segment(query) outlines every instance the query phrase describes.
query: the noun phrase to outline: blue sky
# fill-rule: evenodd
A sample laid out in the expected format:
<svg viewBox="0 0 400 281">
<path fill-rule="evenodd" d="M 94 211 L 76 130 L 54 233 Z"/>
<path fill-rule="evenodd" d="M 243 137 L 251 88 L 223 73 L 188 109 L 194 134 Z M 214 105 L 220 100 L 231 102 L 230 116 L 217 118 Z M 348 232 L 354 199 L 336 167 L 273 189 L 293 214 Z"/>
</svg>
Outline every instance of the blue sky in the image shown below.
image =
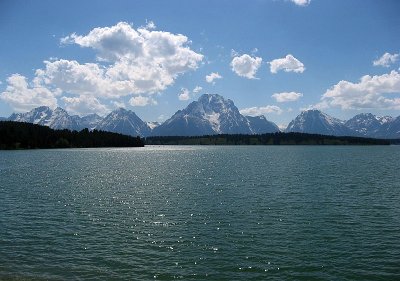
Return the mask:
<svg viewBox="0 0 400 281">
<path fill-rule="evenodd" d="M 60 106 L 75 114 L 84 115 L 91 112 L 104 114 L 120 106 L 133 110 L 145 121 L 163 121 L 204 93 L 219 94 L 234 101 L 237 107 L 245 114 L 261 114 L 280 125 L 285 125 L 304 109 L 317 108 L 343 120 L 361 112 L 370 112 L 380 115 L 400 116 L 400 2 L 395 0 L 333 1 L 324 0 L 182 1 L 13 1 L 2 0 L 0 4 L 0 116 L 8 116 L 15 111 L 27 111 L 39 105 Z"/>
</svg>

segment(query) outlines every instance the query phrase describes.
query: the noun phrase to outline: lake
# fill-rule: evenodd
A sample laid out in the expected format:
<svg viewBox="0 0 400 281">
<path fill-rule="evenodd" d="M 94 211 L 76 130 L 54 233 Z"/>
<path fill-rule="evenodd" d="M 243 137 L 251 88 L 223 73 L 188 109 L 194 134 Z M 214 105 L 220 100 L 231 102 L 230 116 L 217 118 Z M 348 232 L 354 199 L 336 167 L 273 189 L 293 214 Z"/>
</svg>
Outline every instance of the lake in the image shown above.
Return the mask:
<svg viewBox="0 0 400 281">
<path fill-rule="evenodd" d="M 0 151 L 0 279 L 13 280 L 171 280 L 175 279 L 190 280 L 400 280 L 400 146 L 149 146 L 144 148 L 114 149 L 85 149 Z"/>
</svg>

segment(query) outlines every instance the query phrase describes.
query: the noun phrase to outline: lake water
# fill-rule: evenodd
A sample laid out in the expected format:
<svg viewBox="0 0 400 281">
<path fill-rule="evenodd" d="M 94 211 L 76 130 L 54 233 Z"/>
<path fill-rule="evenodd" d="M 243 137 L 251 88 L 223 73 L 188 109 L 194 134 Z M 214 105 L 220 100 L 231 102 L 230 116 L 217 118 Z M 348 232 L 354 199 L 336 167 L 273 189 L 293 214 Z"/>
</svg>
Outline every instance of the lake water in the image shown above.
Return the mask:
<svg viewBox="0 0 400 281">
<path fill-rule="evenodd" d="M 215 147 L 154 146 L 145 148 L 0 151 L 0 279 L 13 280 L 171 280 L 175 279 L 190 280 L 400 280 L 400 146 L 247 146 Z"/>
</svg>

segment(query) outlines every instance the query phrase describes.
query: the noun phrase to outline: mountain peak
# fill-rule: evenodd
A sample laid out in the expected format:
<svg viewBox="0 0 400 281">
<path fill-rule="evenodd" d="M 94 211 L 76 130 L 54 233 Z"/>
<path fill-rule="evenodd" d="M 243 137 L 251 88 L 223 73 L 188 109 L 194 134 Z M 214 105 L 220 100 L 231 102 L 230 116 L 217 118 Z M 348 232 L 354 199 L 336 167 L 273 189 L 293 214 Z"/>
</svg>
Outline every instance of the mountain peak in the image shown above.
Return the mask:
<svg viewBox="0 0 400 281">
<path fill-rule="evenodd" d="M 147 136 L 151 135 L 158 136 L 188 136 L 222 134 L 258 134 L 278 132 L 279 128 L 263 115 L 255 116 L 242 116 L 233 101 L 217 94 L 204 94 L 196 101 L 191 102 L 186 108 L 179 110 L 170 118 L 161 124 L 154 122 L 143 122 L 133 111 L 123 108 L 117 108 L 111 112 L 104 118 L 94 113 L 81 117 L 77 115 L 70 116 L 67 111 L 60 107 L 53 110 L 47 106 L 41 106 L 24 113 L 14 113 L 6 120 L 31 123 L 43 125 L 56 129 L 82 130 L 84 128 L 101 130 L 136 136 Z M 380 138 L 400 138 L 400 116 L 396 118 L 389 116 L 377 116 L 370 113 L 361 113 L 344 122 L 329 115 L 317 109 L 310 109 L 301 112 L 296 118 L 291 121 L 286 129 L 287 132 L 299 132 L 326 135 L 346 136 L 362 136 Z"/>
<path fill-rule="evenodd" d="M 116 109 L 115 108 L 114 112 L 127 112 L 131 110 L 128 110 L 122 107 L 120 107 Z"/>
<path fill-rule="evenodd" d="M 97 124 L 96 129 L 124 134 L 134 136 L 148 136 L 151 130 L 148 125 L 137 116 L 134 112 L 130 110 L 126 110 L 125 108 L 118 108 L 110 113 L 103 119 Z"/>
<path fill-rule="evenodd" d="M 316 109 L 311 109 L 302 112 L 293 120 L 289 124 L 286 130 L 288 132 L 296 132 L 317 134 L 330 135 L 336 135 L 341 136 L 346 135 L 350 135 L 354 134 L 351 130 L 346 127 L 341 120 L 337 119 L 326 114 Z"/>
<path fill-rule="evenodd" d="M 382 132 L 382 126 L 387 123 L 392 121 L 394 119 L 389 116 L 378 117 L 370 113 L 360 113 L 345 122 L 345 125 L 351 129 L 364 136 L 383 137 Z"/>
<path fill-rule="evenodd" d="M 307 114 L 322 114 L 322 111 L 321 111 L 317 109 L 314 108 L 310 109 L 304 110 L 300 113 L 304 114 L 302 113 Z"/>
<path fill-rule="evenodd" d="M 253 129 L 251 120 L 240 114 L 238 109 L 230 99 L 226 99 L 220 95 L 216 94 L 203 94 L 198 100 L 191 103 L 184 109 L 176 112 L 172 117 L 159 126 L 154 129 L 153 135 L 164 135 L 169 136 L 173 135 L 188 136 L 202 135 L 225 134 L 249 134 L 263 132 L 270 130 L 270 123 L 258 123 Z"/>
<path fill-rule="evenodd" d="M 52 109 L 48 106 L 41 106 L 37 107 L 31 110 L 32 111 L 45 111 L 50 110 Z"/>
<path fill-rule="evenodd" d="M 214 94 L 204 94 L 199 97 L 198 101 L 204 103 L 204 102 L 208 103 L 220 101 L 225 101 L 224 97 L 220 96 L 222 95 Z"/>
<path fill-rule="evenodd" d="M 91 114 L 86 115 L 83 117 L 81 118 L 101 118 L 98 114 L 94 113 L 89 113 Z"/>
</svg>

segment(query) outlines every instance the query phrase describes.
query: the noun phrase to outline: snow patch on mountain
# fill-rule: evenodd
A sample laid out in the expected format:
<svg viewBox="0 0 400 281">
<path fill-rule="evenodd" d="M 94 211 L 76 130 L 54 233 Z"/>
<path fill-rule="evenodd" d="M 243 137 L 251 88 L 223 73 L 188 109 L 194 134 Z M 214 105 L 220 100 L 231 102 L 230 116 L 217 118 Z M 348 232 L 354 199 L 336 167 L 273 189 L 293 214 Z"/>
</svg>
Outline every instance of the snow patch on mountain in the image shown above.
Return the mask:
<svg viewBox="0 0 400 281">
<path fill-rule="evenodd" d="M 220 114 L 216 112 L 212 112 L 212 113 L 204 115 L 207 121 L 208 120 L 210 122 L 211 126 L 216 133 L 221 133 L 221 124 L 219 119 L 220 115 Z"/>
<path fill-rule="evenodd" d="M 191 103 L 184 109 L 178 111 L 170 118 L 153 130 L 153 135 L 164 135 L 169 136 L 173 135 L 188 136 L 218 134 L 252 134 L 260 128 L 256 130 L 252 128 L 251 123 L 248 118 L 242 115 L 234 104 L 230 99 L 225 99 L 221 96 L 216 94 L 203 94 L 198 100 Z"/>
<path fill-rule="evenodd" d="M 330 116 L 318 110 L 310 110 L 304 111 L 293 120 L 289 124 L 286 130 L 288 132 L 296 132 L 316 134 L 330 135 L 343 136 L 349 136 L 354 135 L 354 131 L 345 126 L 344 122 L 336 118 Z"/>
<path fill-rule="evenodd" d="M 119 133 L 127 135 L 144 137 L 149 135 L 151 131 L 150 127 L 143 121 L 132 111 L 121 108 L 113 111 L 104 118 L 104 119 L 100 121 L 96 127 L 96 129 L 106 131 Z"/>
<path fill-rule="evenodd" d="M 152 130 L 157 127 L 162 123 L 154 121 L 153 121 L 150 121 L 146 122 L 147 126 Z"/>
</svg>

